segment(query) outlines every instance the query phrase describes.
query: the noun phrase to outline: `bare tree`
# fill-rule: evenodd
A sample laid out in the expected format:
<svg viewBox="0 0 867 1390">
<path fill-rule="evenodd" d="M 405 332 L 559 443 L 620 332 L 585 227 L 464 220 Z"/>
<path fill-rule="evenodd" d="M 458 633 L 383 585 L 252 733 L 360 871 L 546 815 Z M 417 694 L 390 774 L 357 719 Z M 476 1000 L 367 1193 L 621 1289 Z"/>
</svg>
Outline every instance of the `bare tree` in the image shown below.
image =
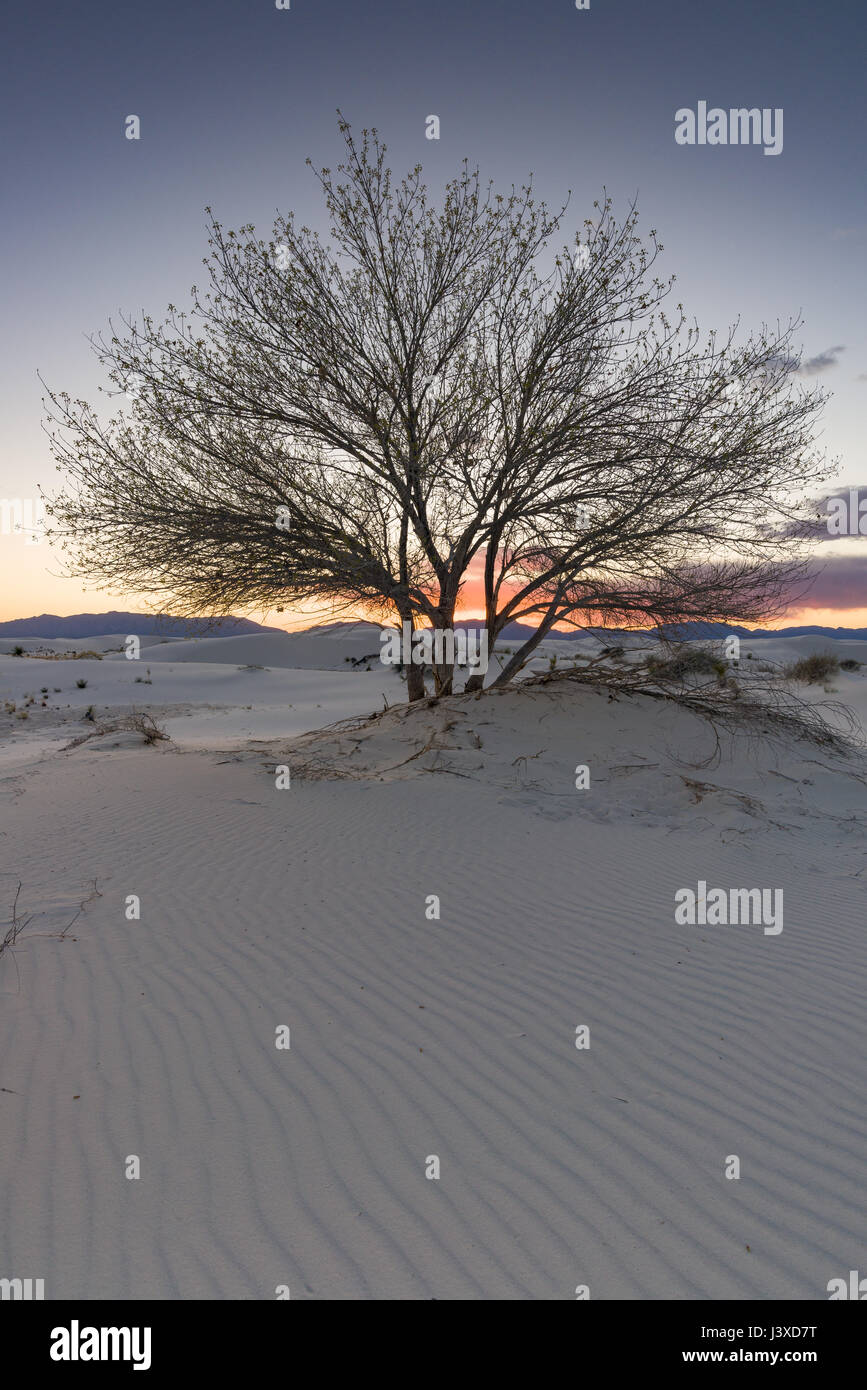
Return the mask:
<svg viewBox="0 0 867 1390">
<path fill-rule="evenodd" d="M 208 291 L 193 289 L 191 314 L 170 307 L 164 324 L 130 320 L 93 343 L 115 388 L 133 395 L 131 408 L 104 424 L 86 403 L 49 391 L 55 453 L 71 484 L 48 504 L 76 572 L 157 595 L 178 611 L 199 614 L 317 601 L 333 613 L 359 611 L 392 621 L 450 629 L 466 579 L 482 569 L 489 641 L 508 623 L 532 615 L 540 625 L 498 678 L 510 680 L 554 623 L 695 617 L 729 620 L 766 616 L 799 572 L 795 524 L 803 515 L 802 495 L 824 474 L 811 453 L 811 429 L 822 396 L 796 388 L 792 324 L 737 346 L 735 329 L 721 345 L 660 306 L 672 287 L 651 275 L 661 247 L 651 230 L 648 250 L 638 238 L 635 206 L 620 223 L 604 197 L 571 246 L 551 249 L 566 209 L 552 216 L 528 186 L 499 195 L 465 164 L 436 209 L 430 204 L 419 166 L 395 186 L 375 130 L 356 140 L 341 117 L 347 155 L 337 174 L 319 171 L 335 249 L 290 216 L 278 218 L 268 243 L 250 225 L 229 233 L 211 216 Z M 451 690 L 452 668 L 435 668 L 437 692 Z M 425 693 L 420 671 L 408 670 L 410 699 Z"/>
</svg>

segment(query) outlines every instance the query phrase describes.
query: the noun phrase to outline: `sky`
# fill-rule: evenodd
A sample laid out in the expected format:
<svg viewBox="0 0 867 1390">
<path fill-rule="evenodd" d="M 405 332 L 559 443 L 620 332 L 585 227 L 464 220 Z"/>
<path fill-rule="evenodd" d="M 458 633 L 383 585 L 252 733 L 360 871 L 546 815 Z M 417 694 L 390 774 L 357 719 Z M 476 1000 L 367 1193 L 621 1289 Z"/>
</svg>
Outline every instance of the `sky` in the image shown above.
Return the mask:
<svg viewBox="0 0 867 1390">
<path fill-rule="evenodd" d="M 341 154 L 336 108 L 356 127 L 376 126 L 398 175 L 420 161 L 432 192 L 456 173 L 464 156 L 500 185 L 521 184 L 531 171 L 539 194 L 556 206 L 569 189 L 574 227 L 588 214 L 604 186 L 620 213 L 637 195 L 643 231 L 655 227 L 665 247 L 659 271 L 677 275 L 676 296 L 704 330 L 740 321 L 746 331 L 799 315 L 807 376 L 831 392 L 818 442 L 836 462 L 835 487 L 867 486 L 864 416 L 867 399 L 867 204 L 864 58 L 867 29 L 863 0 L 716 0 L 592 0 L 580 11 L 572 0 L 367 0 L 291 0 L 287 10 L 268 0 L 162 0 L 120 5 L 101 0 L 48 8 L 11 1 L 3 24 L 3 304 L 0 436 L 0 498 L 28 500 L 59 483 L 42 424 L 40 373 L 51 385 L 96 403 L 105 380 L 87 341 L 123 311 L 162 317 L 169 301 L 184 306 L 192 283 L 202 283 L 207 204 L 226 227 L 253 221 L 264 235 L 278 209 L 324 230 L 321 194 L 305 159 L 334 168 Z M 99 591 L 63 574 L 63 556 L 5 525 L 0 536 L 0 619 L 145 606 L 132 594 Z M 786 621 L 867 625 L 867 539 L 846 538 L 818 547 L 826 565 L 808 599 Z M 768 156 L 760 145 L 678 144 L 675 113 L 704 101 L 709 107 L 783 110 L 783 150 Z M 302 614 L 252 614 L 274 625 L 306 626 Z M 124 136 L 129 115 L 139 116 L 140 140 Z M 425 138 L 430 114 L 439 116 L 439 140 Z M 474 612 L 472 583 L 462 611 Z"/>
</svg>

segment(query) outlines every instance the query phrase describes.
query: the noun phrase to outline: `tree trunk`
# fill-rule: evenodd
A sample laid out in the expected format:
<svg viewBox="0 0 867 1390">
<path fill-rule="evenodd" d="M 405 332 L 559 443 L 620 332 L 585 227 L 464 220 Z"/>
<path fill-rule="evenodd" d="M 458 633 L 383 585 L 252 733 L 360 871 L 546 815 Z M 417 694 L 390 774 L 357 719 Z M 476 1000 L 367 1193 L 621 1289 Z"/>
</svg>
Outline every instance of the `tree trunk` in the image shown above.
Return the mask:
<svg viewBox="0 0 867 1390">
<path fill-rule="evenodd" d="M 552 617 L 543 621 L 535 633 L 531 635 L 515 653 L 499 675 L 492 683 L 491 689 L 501 688 L 509 683 L 512 677 L 524 666 L 534 650 L 547 635 L 553 625 L 554 618 Z"/>
<path fill-rule="evenodd" d="M 427 698 L 427 692 L 425 686 L 423 668 L 410 661 L 408 664 L 401 663 L 401 669 L 405 671 L 407 688 L 407 698 L 410 703 Z M 402 637 L 404 621 L 408 621 L 412 630 L 416 626 L 411 610 L 403 608 L 399 601 L 396 605 L 399 622 L 399 628 Z"/>
<path fill-rule="evenodd" d="M 408 702 L 412 702 L 426 698 L 427 693 L 424 682 L 423 669 L 419 666 L 411 663 L 403 668 L 406 670 Z"/>
<path fill-rule="evenodd" d="M 453 679 L 454 677 L 454 667 L 446 663 L 439 666 L 434 666 L 434 671 L 435 693 L 438 698 L 452 694 Z"/>
<path fill-rule="evenodd" d="M 438 698 L 452 694 L 455 668 L 454 662 L 444 661 L 438 664 L 434 658 L 432 663 L 434 677 L 435 693 Z M 439 606 L 433 615 L 433 629 L 434 635 L 439 631 L 445 633 L 453 630 L 455 600 L 452 595 L 442 596 Z"/>
</svg>

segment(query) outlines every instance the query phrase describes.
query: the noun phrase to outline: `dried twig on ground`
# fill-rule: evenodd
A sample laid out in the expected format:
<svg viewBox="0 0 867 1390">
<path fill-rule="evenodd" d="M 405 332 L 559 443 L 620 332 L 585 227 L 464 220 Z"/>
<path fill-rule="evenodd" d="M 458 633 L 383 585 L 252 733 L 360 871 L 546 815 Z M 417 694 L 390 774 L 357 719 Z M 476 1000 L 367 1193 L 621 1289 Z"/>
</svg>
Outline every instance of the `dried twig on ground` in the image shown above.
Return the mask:
<svg viewBox="0 0 867 1390">
<path fill-rule="evenodd" d="M 24 929 L 28 927 L 37 914 L 31 913 L 21 920 L 18 915 L 18 904 L 23 884 L 19 878 L 12 906 L 12 916 L 5 934 L 0 941 L 0 955 L 7 950 L 14 956 L 14 948 Z M 37 937 L 49 937 L 63 941 L 90 901 L 102 896 L 97 886 L 97 879 L 93 879 L 90 894 L 79 904 L 78 908 L 66 926 L 60 932 L 30 932 L 27 940 Z"/>
<path fill-rule="evenodd" d="M 742 667 L 738 669 L 738 680 L 730 678 L 723 685 L 717 680 L 698 682 L 685 676 L 667 675 L 644 665 L 626 670 L 610 666 L 548 672 L 526 680 L 525 686 L 541 686 L 562 681 L 603 687 L 611 694 L 640 695 L 672 702 L 704 719 L 713 727 L 736 733 L 745 732 L 773 739 L 788 737 L 805 740 L 839 754 L 852 753 L 863 730 L 854 712 L 839 701 L 810 702 L 796 695 L 788 685 L 746 677 Z"/>
<path fill-rule="evenodd" d="M 74 739 L 64 747 L 64 751 L 68 751 L 79 746 L 93 738 L 119 732 L 131 731 L 141 733 L 147 745 L 151 745 L 159 740 L 169 740 L 170 736 L 162 727 L 158 725 L 152 715 L 146 712 L 140 713 L 133 713 L 106 724 L 99 724 L 91 731 Z"/>
</svg>

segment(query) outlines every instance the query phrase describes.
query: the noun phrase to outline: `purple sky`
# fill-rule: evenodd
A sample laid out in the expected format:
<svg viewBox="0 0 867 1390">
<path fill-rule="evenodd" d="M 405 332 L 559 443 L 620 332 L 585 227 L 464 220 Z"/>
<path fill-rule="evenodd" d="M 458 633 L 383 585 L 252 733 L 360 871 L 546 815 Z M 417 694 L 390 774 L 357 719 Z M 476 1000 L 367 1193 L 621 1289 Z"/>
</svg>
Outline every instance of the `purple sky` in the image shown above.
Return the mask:
<svg viewBox="0 0 867 1390">
<path fill-rule="evenodd" d="M 576 225 L 605 185 L 620 212 L 637 193 L 644 231 L 655 226 L 665 247 L 661 270 L 678 275 L 677 295 L 705 329 L 740 319 L 745 329 L 803 314 L 802 346 L 812 374 L 835 393 L 825 413 L 823 445 L 840 460 L 838 478 L 847 486 L 867 481 L 863 423 L 867 384 L 867 334 L 864 324 L 867 200 L 863 152 L 865 109 L 863 4 L 770 0 L 697 5 L 694 0 L 595 0 L 582 12 L 569 0 L 388 1 L 292 0 L 291 10 L 278 10 L 272 0 L 152 0 L 144 6 L 91 0 L 84 6 L 11 5 L 4 23 L 4 318 L 0 495 L 25 498 L 56 479 L 41 427 L 39 369 L 52 384 L 94 401 L 101 378 L 85 339 L 122 310 L 162 315 L 169 300 L 182 305 L 202 270 L 206 203 L 228 227 L 252 220 L 264 233 L 278 207 L 323 226 L 318 189 L 303 160 L 334 165 L 341 153 L 334 109 L 339 105 L 353 125 L 378 127 L 397 173 L 421 160 L 431 190 L 453 175 L 464 155 L 500 184 L 520 183 L 532 169 L 539 194 L 555 204 L 570 187 Z M 58 576 L 61 557 L 0 534 L 0 618 L 127 605 Z M 776 158 L 755 146 L 682 146 L 674 140 L 676 110 L 713 106 L 784 109 L 784 148 Z M 841 610 L 841 623 L 867 607 L 865 541 L 837 543 L 815 607 Z M 124 138 L 124 120 L 133 113 L 141 120 L 141 140 Z M 425 139 L 425 118 L 440 116 L 440 140 Z"/>
</svg>

